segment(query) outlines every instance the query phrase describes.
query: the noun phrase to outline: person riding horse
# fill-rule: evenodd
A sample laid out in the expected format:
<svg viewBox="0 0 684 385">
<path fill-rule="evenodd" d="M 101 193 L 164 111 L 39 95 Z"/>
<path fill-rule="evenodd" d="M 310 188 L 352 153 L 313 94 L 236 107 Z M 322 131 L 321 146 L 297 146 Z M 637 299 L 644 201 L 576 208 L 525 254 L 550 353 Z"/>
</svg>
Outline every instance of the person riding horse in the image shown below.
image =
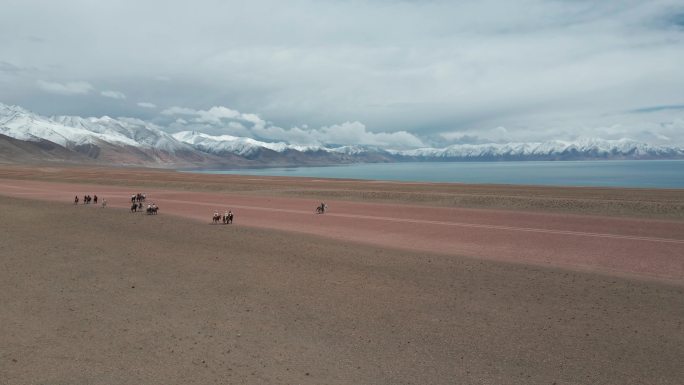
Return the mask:
<svg viewBox="0 0 684 385">
<path fill-rule="evenodd" d="M 157 204 L 152 203 L 151 205 L 148 205 L 147 210 L 147 214 L 157 214 L 158 208 L 159 207 L 155 205 Z"/>
<path fill-rule="evenodd" d="M 316 208 L 316 212 L 320 214 L 324 214 L 327 208 L 327 206 L 324 202 L 320 202 L 322 203 Z"/>
</svg>

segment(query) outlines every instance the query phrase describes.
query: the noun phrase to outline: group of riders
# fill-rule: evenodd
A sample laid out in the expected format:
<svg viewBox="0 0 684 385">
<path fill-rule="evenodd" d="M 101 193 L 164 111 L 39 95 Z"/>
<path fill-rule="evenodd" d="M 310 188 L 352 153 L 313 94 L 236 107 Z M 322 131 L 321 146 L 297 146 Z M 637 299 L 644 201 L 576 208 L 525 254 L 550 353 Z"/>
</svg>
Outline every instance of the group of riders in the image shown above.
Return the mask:
<svg viewBox="0 0 684 385">
<path fill-rule="evenodd" d="M 131 212 L 139 212 L 137 211 L 143 212 L 143 211 L 147 213 L 148 214 L 157 214 L 158 212 L 159 207 L 154 203 L 152 203 L 148 204 L 146 208 L 143 207 L 143 203 L 142 202 L 138 202 L 136 203 L 132 203 L 131 209 Z"/>
<path fill-rule="evenodd" d="M 98 203 L 98 196 L 96 195 L 91 196 L 87 194 L 86 193 L 83 197 L 83 204 L 90 204 L 92 201 L 93 205 Z M 80 201 L 78 196 L 77 194 L 74 198 L 74 205 L 77 205 Z M 102 207 L 106 207 L 107 202 L 104 198 L 102 201 Z"/>
<path fill-rule="evenodd" d="M 86 194 L 86 195 L 83 196 L 83 204 L 89 204 L 92 202 L 94 202 L 94 204 L 97 204 L 98 200 L 97 194 L 92 197 L 91 196 Z M 74 199 L 74 204 L 78 204 L 79 202 L 79 197 L 76 195 Z"/>
<path fill-rule="evenodd" d="M 145 212 L 149 215 L 153 215 L 158 213 L 158 206 L 153 202 L 148 204 L 146 209 L 144 209 L 143 203 L 146 199 L 146 193 L 139 193 L 131 195 L 131 209 L 130 207 L 131 212 Z"/>
<path fill-rule="evenodd" d="M 214 224 L 217 224 L 222 222 L 224 224 L 232 224 L 234 216 L 234 215 L 231 210 L 229 210 L 225 211 L 223 215 L 219 214 L 218 210 L 216 210 L 213 215 L 212 220 Z"/>
<path fill-rule="evenodd" d="M 146 194 L 141 193 L 131 195 L 131 212 L 145 211 L 148 214 L 157 214 L 159 207 L 154 203 L 148 204 L 146 209 L 144 209 L 143 203 L 146 199 Z M 234 215 L 231 210 L 227 210 L 222 216 L 217 209 L 212 216 L 213 223 L 231 224 L 233 221 Z M 83 204 L 98 203 L 98 199 L 97 195 L 89 196 L 91 195 L 84 195 L 83 200 Z M 328 207 L 323 201 L 321 204 L 316 207 L 316 213 L 320 214 L 324 214 Z M 74 202 L 76 206 L 79 202 L 79 197 L 75 195 Z M 102 207 L 106 207 L 107 202 L 104 198 L 102 201 Z"/>
</svg>

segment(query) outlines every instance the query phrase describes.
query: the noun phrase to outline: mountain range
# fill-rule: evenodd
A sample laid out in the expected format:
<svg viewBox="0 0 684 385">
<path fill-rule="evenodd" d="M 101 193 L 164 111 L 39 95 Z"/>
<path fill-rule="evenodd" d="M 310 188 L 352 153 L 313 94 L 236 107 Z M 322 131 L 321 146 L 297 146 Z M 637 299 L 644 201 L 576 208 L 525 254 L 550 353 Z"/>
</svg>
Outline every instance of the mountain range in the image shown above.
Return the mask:
<svg viewBox="0 0 684 385">
<path fill-rule="evenodd" d="M 563 160 L 629 159 L 684 159 L 684 148 L 647 144 L 625 139 L 618 140 L 586 139 L 572 142 L 556 141 L 535 143 L 481 144 L 458 144 L 443 148 L 391 149 L 367 146 L 305 146 L 280 142 L 266 142 L 244 137 L 225 135 L 218 136 L 192 131 L 184 131 L 171 134 L 158 125 L 138 119 L 128 118 L 61 116 L 45 117 L 17 106 L 11 106 L 0 103 L 0 163 L 61 162 L 128 165 L 154 167 L 189 168 L 256 167 L 273 166 L 324 165 L 369 162 L 434 161 Z"/>
</svg>

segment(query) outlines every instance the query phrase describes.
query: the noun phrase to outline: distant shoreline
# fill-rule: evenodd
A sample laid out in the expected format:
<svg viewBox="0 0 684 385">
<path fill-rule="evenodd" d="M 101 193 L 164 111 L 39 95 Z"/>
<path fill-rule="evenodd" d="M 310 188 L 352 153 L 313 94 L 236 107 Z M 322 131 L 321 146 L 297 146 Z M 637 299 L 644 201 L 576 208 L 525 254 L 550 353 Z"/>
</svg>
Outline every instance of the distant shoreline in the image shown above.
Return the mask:
<svg viewBox="0 0 684 385">
<path fill-rule="evenodd" d="M 684 189 L 684 160 L 601 160 L 579 161 L 531 161 L 474 162 L 403 162 L 381 163 L 360 163 L 316 166 L 277 166 L 226 168 L 185 168 L 178 171 L 189 173 L 297 177 L 385 181 L 404 182 L 445 183 L 574 187 L 602 187 L 666 189 L 675 188 Z"/>
<path fill-rule="evenodd" d="M 144 191 L 159 188 L 181 191 L 195 191 L 245 194 L 267 197 L 273 196 L 306 198 L 315 201 L 335 199 L 373 203 L 393 203 L 445 207 L 581 214 L 675 220 L 684 220 L 684 190 L 680 188 L 575 187 L 504 184 L 413 182 L 344 179 L 316 178 L 297 176 L 259 176 L 181 172 L 175 170 L 146 168 L 61 165 L 50 164 L 36 165 L 0 165 L 0 180 L 24 180 L 75 183 L 93 186 L 107 185 L 116 186 L 131 186 L 135 190 Z"/>
</svg>

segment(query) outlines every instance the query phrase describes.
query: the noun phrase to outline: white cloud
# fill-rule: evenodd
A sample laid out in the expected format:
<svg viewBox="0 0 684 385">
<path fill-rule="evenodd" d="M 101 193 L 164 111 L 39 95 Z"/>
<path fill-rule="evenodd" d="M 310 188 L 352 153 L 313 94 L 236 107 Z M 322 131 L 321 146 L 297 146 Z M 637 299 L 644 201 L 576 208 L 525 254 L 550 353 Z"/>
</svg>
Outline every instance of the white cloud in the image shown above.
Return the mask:
<svg viewBox="0 0 684 385">
<path fill-rule="evenodd" d="M 197 115 L 197 110 L 192 109 L 183 107 L 173 106 L 162 111 L 161 114 L 166 115 Z"/>
<path fill-rule="evenodd" d="M 64 95 L 72 95 L 87 94 L 94 90 L 94 88 L 90 83 L 83 81 L 79 81 L 63 83 L 53 82 L 38 80 L 37 83 L 40 88 L 45 91 L 52 93 Z"/>
<path fill-rule="evenodd" d="M 149 102 L 138 102 L 137 104 L 139 107 L 151 109 L 156 109 L 157 107 L 158 106 L 154 104 Z"/>
<path fill-rule="evenodd" d="M 294 127 L 289 129 L 285 129 L 275 126 L 255 126 L 250 130 L 258 136 L 267 139 L 285 141 L 292 144 L 311 145 L 366 145 L 382 147 L 403 148 L 421 147 L 426 144 L 416 136 L 405 131 L 391 132 L 369 132 L 363 123 L 355 121 L 315 129 Z"/>
<path fill-rule="evenodd" d="M 223 119 L 240 119 L 240 114 L 239 112 L 226 107 L 219 106 L 215 106 L 207 110 L 202 110 L 196 111 L 196 115 L 198 116 L 197 120 L 201 122 L 210 123 L 219 123 Z"/>
<path fill-rule="evenodd" d="M 117 91 L 109 90 L 105 90 L 100 93 L 102 96 L 115 99 L 119 99 L 121 100 L 126 99 L 126 95 L 124 93 Z"/>
<path fill-rule="evenodd" d="M 174 130 L 179 130 L 191 128 L 213 134 L 223 133 L 253 137 L 258 137 L 266 140 L 279 141 L 284 141 L 291 144 L 312 145 L 328 144 L 345 145 L 371 145 L 383 147 L 417 147 L 425 145 L 418 137 L 405 131 L 393 132 L 381 132 L 377 133 L 368 131 L 365 125 L 357 121 L 322 127 L 318 129 L 312 129 L 307 126 L 285 129 L 269 123 L 254 113 L 242 113 L 236 110 L 222 106 L 215 106 L 207 110 L 198 110 L 182 107 L 171 107 L 161 112 L 166 115 L 174 115 L 195 116 L 189 121 L 182 119 L 177 119 L 173 125 Z"/>
<path fill-rule="evenodd" d="M 161 113 L 165 115 L 188 115 L 195 116 L 194 121 L 198 123 L 219 124 L 225 120 L 239 120 L 249 122 L 253 124 L 266 124 L 255 114 L 243 114 L 238 111 L 222 106 L 214 106 L 207 110 L 197 110 L 190 108 L 174 106 L 166 109 Z"/>
<path fill-rule="evenodd" d="M 393 133 L 384 132 L 374 133 L 367 130 L 365 125 L 359 122 L 346 122 L 338 125 L 323 127 L 319 130 L 310 130 L 311 135 L 315 137 L 321 142 L 348 145 L 362 144 L 363 145 L 371 145 L 383 147 L 419 147 L 425 144 L 414 135 L 405 131 L 391 132 Z"/>
</svg>

